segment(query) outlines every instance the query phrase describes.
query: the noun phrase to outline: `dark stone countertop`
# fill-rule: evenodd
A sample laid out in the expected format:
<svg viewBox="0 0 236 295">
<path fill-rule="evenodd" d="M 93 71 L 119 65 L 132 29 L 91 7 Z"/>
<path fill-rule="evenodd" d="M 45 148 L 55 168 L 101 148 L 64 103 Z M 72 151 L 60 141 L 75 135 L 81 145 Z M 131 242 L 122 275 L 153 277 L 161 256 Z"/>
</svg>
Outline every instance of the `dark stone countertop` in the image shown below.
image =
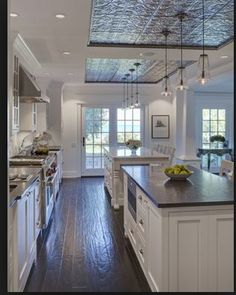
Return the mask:
<svg viewBox="0 0 236 295">
<path fill-rule="evenodd" d="M 234 203 L 233 188 L 233 183 L 224 177 L 218 176 L 191 166 L 187 167 L 194 172 L 187 180 L 170 180 L 164 173 L 162 167 L 142 166 L 137 165 L 135 166 L 123 166 L 122 168 L 126 174 L 132 178 L 135 182 L 153 202 L 156 206 L 161 208 L 168 207 L 198 206 L 213 205 L 221 205 L 232 204 Z"/>
<path fill-rule="evenodd" d="M 9 184 L 12 185 L 16 185 L 18 186 L 11 191 L 9 190 L 9 205 L 10 207 L 14 205 L 16 202 L 26 191 L 36 180 L 39 177 L 42 170 L 42 168 L 22 167 L 14 167 L 16 168 L 10 167 L 9 170 L 9 175 L 14 174 L 29 174 L 32 176 L 26 181 L 19 181 L 9 180 Z"/>
</svg>

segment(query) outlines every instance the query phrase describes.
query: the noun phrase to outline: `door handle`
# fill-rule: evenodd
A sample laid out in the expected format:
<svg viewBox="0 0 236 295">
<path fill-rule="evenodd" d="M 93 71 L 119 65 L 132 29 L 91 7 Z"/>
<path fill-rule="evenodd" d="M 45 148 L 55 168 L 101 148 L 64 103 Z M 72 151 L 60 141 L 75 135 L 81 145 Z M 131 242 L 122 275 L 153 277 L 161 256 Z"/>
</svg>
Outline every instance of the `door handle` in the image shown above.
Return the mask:
<svg viewBox="0 0 236 295">
<path fill-rule="evenodd" d="M 83 146 L 85 146 L 85 137 L 83 137 L 82 142 Z"/>
</svg>

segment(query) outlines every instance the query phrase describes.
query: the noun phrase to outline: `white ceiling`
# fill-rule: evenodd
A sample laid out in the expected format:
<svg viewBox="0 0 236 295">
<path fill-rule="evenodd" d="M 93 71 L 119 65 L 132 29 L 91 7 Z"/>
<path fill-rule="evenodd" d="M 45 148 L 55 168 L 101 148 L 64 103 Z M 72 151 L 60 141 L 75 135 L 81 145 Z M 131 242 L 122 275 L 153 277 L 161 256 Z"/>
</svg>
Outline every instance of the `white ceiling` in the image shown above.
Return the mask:
<svg viewBox="0 0 236 295">
<path fill-rule="evenodd" d="M 91 0 L 10 0 L 10 11 L 18 13 L 20 17 L 10 18 L 10 32 L 19 32 L 39 62 L 42 66 L 37 76 L 42 77 L 46 80 L 59 80 L 69 84 L 76 84 L 83 85 L 85 76 L 85 62 L 87 57 L 94 58 L 140 58 L 140 53 L 155 52 L 150 58 L 160 60 L 164 58 L 164 49 L 136 48 L 87 47 L 89 31 L 91 4 Z M 233 82 L 232 74 L 233 64 L 233 41 L 230 44 L 217 51 L 208 51 L 213 77 L 211 82 L 209 82 L 209 89 L 219 89 L 214 91 L 222 90 L 221 84 L 228 83 L 226 89 L 232 88 Z M 198 60 L 201 50 L 184 50 L 184 60 Z M 170 49 L 167 54 L 173 59 L 179 60 L 180 55 L 180 51 L 176 49 Z M 189 71 L 189 77 L 194 77 L 196 73 L 196 65 L 193 65 Z M 58 13 L 63 13 L 67 16 L 61 21 L 54 16 Z M 219 78 L 219 70 L 217 72 L 218 78 L 214 79 L 214 70 L 221 69 L 220 74 L 223 73 L 223 78 Z M 220 55 L 228 55 L 229 59 L 221 59 Z M 70 51 L 71 55 L 63 55 L 63 51 Z M 92 85 L 89 84 L 82 87 L 89 87 Z M 68 75 L 68 73 L 73 73 L 73 75 Z M 199 86 L 196 86 L 197 91 Z M 222 79 L 225 79 L 225 83 Z"/>
</svg>

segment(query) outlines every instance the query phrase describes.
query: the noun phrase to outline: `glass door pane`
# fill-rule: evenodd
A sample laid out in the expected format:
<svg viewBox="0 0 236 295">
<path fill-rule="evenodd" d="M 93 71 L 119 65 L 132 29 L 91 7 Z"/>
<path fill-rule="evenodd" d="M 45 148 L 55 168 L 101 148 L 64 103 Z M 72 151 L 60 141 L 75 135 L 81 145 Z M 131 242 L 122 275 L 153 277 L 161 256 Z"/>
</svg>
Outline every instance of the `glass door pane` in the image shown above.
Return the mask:
<svg viewBox="0 0 236 295">
<path fill-rule="evenodd" d="M 87 107 L 83 109 L 83 138 L 84 136 L 83 145 L 82 163 L 83 167 L 83 175 L 103 175 L 104 162 L 103 159 L 103 148 L 109 145 L 109 123 L 110 125 L 109 116 L 109 108 L 99 108 Z"/>
</svg>

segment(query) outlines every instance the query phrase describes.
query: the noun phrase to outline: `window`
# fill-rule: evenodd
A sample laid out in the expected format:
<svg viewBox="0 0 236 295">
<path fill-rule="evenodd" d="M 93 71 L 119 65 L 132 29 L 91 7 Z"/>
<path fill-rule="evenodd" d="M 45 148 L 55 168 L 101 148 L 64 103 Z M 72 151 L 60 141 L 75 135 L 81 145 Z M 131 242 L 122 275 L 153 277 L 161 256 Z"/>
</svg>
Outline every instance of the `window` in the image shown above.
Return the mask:
<svg viewBox="0 0 236 295">
<path fill-rule="evenodd" d="M 225 137 L 226 131 L 226 110 L 224 109 L 202 109 L 202 147 L 205 148 L 210 148 L 210 137 L 214 135 L 219 134 Z"/>
<path fill-rule="evenodd" d="M 139 108 L 135 108 L 133 109 L 129 109 L 125 110 L 121 109 L 117 109 L 117 143 L 119 144 L 123 144 L 128 140 L 130 139 L 141 140 L 141 109 Z"/>
</svg>

